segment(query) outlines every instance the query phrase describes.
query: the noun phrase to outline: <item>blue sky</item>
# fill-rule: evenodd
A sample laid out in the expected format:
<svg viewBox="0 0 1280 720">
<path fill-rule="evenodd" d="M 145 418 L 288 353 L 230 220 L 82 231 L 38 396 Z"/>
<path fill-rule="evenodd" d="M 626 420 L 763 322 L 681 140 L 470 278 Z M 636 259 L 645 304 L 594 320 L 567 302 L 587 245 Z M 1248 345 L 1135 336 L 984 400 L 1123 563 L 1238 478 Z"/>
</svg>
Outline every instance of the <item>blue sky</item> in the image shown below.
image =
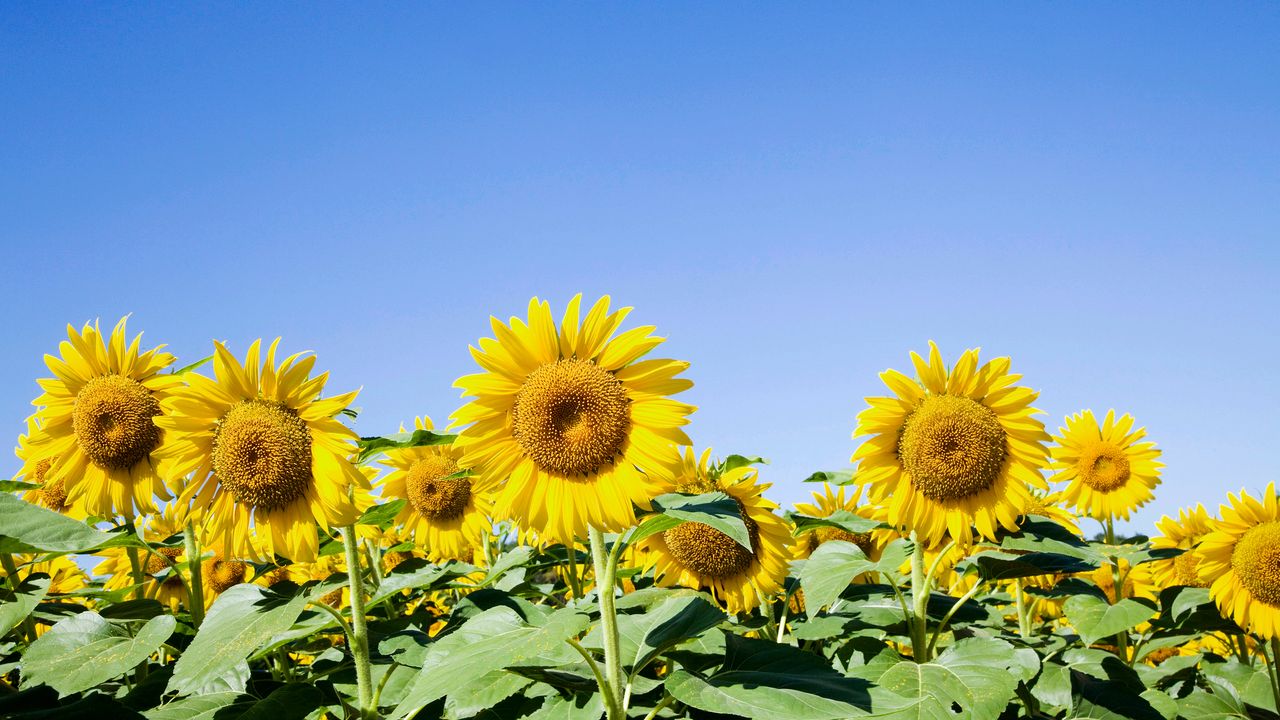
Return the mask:
<svg viewBox="0 0 1280 720">
<path fill-rule="evenodd" d="M 695 443 L 770 458 L 771 497 L 786 504 L 802 499 L 811 470 L 847 467 L 854 418 L 886 367 L 909 368 L 907 353 L 937 339 L 948 359 L 970 346 L 1013 358 L 1053 428 L 1079 408 L 1132 411 L 1165 451 L 1165 482 L 1135 527 L 1199 499 L 1214 510 L 1227 491 L 1279 479 L 1280 389 L 1274 370 L 1280 349 L 1280 53 L 1280 7 L 1273 3 L 987 4 L 500 4 L 8 5 L 0 10 L 0 236 L 8 338 L 0 358 L 0 419 L 15 438 L 66 323 L 133 313 L 131 326 L 190 361 L 208 354 L 213 337 L 242 350 L 254 337 L 283 335 L 286 350 L 315 349 L 335 392 L 362 385 L 360 433 L 386 433 L 417 413 L 443 418 L 460 403 L 452 380 L 475 369 L 466 347 L 488 332 L 488 316 L 518 314 L 535 293 L 561 306 L 576 291 L 634 306 L 633 323 L 658 325 L 665 355 L 690 360 Z"/>
</svg>

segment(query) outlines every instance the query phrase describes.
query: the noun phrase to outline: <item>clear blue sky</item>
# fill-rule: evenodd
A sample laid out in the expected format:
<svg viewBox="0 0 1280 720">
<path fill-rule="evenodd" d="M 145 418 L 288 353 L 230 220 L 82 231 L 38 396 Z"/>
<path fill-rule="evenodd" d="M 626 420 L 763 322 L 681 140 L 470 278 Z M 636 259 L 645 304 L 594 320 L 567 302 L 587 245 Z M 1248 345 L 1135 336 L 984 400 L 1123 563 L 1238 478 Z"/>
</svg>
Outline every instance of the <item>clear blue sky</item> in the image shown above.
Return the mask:
<svg viewBox="0 0 1280 720">
<path fill-rule="evenodd" d="M 1198 498 L 1215 510 L 1227 490 L 1278 480 L 1280 293 L 1280 4 L 1156 3 L 906 5 L 685 3 L 360 4 L 5 4 L 0 10 L 0 231 L 7 326 L 0 364 L 0 421 L 15 438 L 66 323 L 133 313 L 132 327 L 194 361 L 219 337 L 241 352 L 253 337 L 283 335 L 285 349 L 315 349 L 335 391 L 363 385 L 358 431 L 377 435 L 422 412 L 443 419 L 459 402 L 452 380 L 475 369 L 466 347 L 488 332 L 487 316 L 519 313 L 534 293 L 560 306 L 574 293 L 609 293 L 670 339 L 663 353 L 692 361 L 695 443 L 771 458 L 772 497 L 787 504 L 806 496 L 809 471 L 846 467 L 862 397 L 884 392 L 876 374 L 936 338 L 949 358 L 976 344 L 989 356 L 1010 354 L 1055 429 L 1066 412 L 1113 407 L 1134 413 L 1165 450 L 1165 484 L 1137 527 Z"/>
</svg>

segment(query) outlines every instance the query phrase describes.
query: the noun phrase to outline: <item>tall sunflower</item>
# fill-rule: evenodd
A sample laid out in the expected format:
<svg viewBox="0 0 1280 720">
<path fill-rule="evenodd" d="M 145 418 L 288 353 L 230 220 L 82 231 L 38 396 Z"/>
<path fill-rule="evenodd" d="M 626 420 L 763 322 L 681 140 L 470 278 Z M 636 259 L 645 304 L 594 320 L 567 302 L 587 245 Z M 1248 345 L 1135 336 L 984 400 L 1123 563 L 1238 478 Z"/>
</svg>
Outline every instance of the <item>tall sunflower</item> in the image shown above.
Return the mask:
<svg viewBox="0 0 1280 720">
<path fill-rule="evenodd" d="M 190 507 L 211 548 L 221 555 L 239 558 L 279 554 L 296 561 L 314 560 L 318 549 L 317 524 L 322 528 L 352 524 L 359 515 L 351 490 L 370 487 L 368 480 L 347 458 L 354 450 L 355 433 L 335 419 L 354 399 L 358 390 L 320 400 L 328 373 L 309 378 L 316 357 L 297 353 L 276 364 L 277 338 L 260 361 L 260 341 L 253 342 L 242 365 L 221 343 L 215 342 L 215 380 L 195 373 L 186 374 L 189 384 L 164 403 L 167 413 L 155 421 L 172 438 L 159 456 L 173 477 L 191 476 L 178 501 Z"/>
<path fill-rule="evenodd" d="M 473 550 L 490 530 L 493 501 L 491 494 L 483 485 L 473 485 L 471 477 L 450 477 L 462 471 L 458 461 L 462 453 L 452 445 L 432 445 L 388 450 L 382 463 L 393 469 L 380 482 L 384 499 L 404 498 L 408 501 L 395 519 L 434 560 L 469 560 Z M 415 418 L 415 428 L 419 430 L 433 430 L 433 423 L 429 417 Z"/>
<path fill-rule="evenodd" d="M 702 523 L 688 522 L 641 540 L 636 551 L 653 564 L 657 585 L 668 587 L 677 585 L 708 590 L 731 612 L 747 612 L 782 590 L 792 552 L 793 539 L 786 523 L 773 512 L 778 506 L 761 494 L 771 485 L 758 482 L 757 469 L 747 466 L 721 473 L 708 464 L 709 450 L 697 461 L 691 448 L 686 448 L 676 486 L 680 492 L 701 493 L 720 490 L 736 501 L 751 544 L 749 550 L 724 533 Z"/>
<path fill-rule="evenodd" d="M 45 355 L 45 362 L 55 377 L 37 380 L 44 392 L 36 399 L 38 428 L 28 438 L 21 476 L 41 475 L 42 483 L 52 488 L 62 485 L 66 503 L 94 516 L 131 518 L 156 511 L 155 497 L 170 498 L 154 458 L 165 447 L 165 434 L 152 420 L 162 414 L 162 404 L 183 383 L 179 375 L 160 372 L 176 360 L 172 354 L 161 352 L 162 345 L 140 353 L 141 334 L 129 342 L 126 335 L 126 318 L 119 320 L 109 337 L 102 336 L 97 323 L 87 324 L 79 331 L 68 325 L 68 340 L 60 343 L 60 357 Z"/>
<path fill-rule="evenodd" d="M 1266 638 L 1280 638 L 1280 508 L 1274 483 L 1267 486 L 1260 500 L 1241 490 L 1239 495 L 1228 494 L 1229 504 L 1219 506 L 1221 519 L 1210 520 L 1211 532 L 1202 539 L 1197 549 L 1199 554 L 1198 571 L 1201 578 L 1210 583 L 1210 594 L 1223 615 L 1232 619 L 1240 626 Z"/>
<path fill-rule="evenodd" d="M 1156 460 L 1161 453 L 1152 442 L 1140 442 L 1146 435 L 1146 428 L 1133 429 L 1134 419 L 1129 413 L 1116 418 L 1114 409 L 1108 411 L 1101 425 L 1090 409 L 1066 418 L 1066 426 L 1059 429 L 1060 436 L 1054 438 L 1057 444 L 1050 449 L 1052 460 L 1050 467 L 1057 472 L 1051 477 L 1052 482 L 1069 482 L 1063 492 L 1065 500 L 1079 512 L 1104 522 L 1113 517 L 1128 519 L 1131 512 L 1152 499 L 1154 487 L 1159 483 L 1159 469 L 1164 465 Z"/>
<path fill-rule="evenodd" d="M 567 544 L 586 534 L 588 526 L 615 532 L 635 524 L 634 506 L 649 509 L 651 499 L 670 487 L 669 468 L 679 460 L 675 446 L 690 444 L 682 428 L 694 407 L 667 397 L 692 387 L 691 381 L 677 377 L 689 364 L 669 359 L 638 360 L 662 342 L 649 325 L 614 335 L 631 308 L 609 313 L 609 297 L 600 298 L 583 319 L 579 318 L 580 294 L 571 300 L 558 328 L 547 302 L 533 298 L 528 305 L 528 322 L 513 316 L 508 323 L 490 319 L 496 339 L 483 338 L 471 353 L 484 372 L 460 378 L 455 385 L 473 400 L 452 415 L 456 424 L 466 426 L 454 443 L 462 452 L 459 465 L 475 469 L 480 483 L 504 483 L 495 503 L 497 517 L 515 519 L 523 528 L 537 531 L 540 538 Z"/>
<path fill-rule="evenodd" d="M 1208 583 L 1199 575 L 1198 567 L 1200 556 L 1196 548 L 1199 543 L 1211 530 L 1211 519 L 1203 505 L 1198 503 L 1195 507 L 1179 509 L 1177 519 L 1164 515 L 1155 525 L 1161 533 L 1152 539 L 1152 547 L 1159 549 L 1171 548 L 1185 551 L 1174 558 L 1152 561 L 1149 565 L 1154 579 L 1161 588 L 1179 585 L 1198 587 L 1207 587 Z"/>
<path fill-rule="evenodd" d="M 859 465 L 854 480 L 868 488 L 871 501 L 887 506 L 889 523 L 906 532 L 914 531 L 922 543 L 935 546 L 949 534 L 961 547 L 972 543 L 974 526 L 981 537 L 994 540 L 998 528 L 1012 529 L 1030 501 L 1029 486 L 1048 489 L 1040 473 L 1046 454 L 1044 443 L 1049 439 L 1042 422 L 1032 416 L 1041 412 L 1030 406 L 1039 393 L 1015 384 L 1022 376 L 1009 373 L 1010 359 L 1003 356 L 979 366 L 978 349 L 970 349 L 948 370 L 935 343 L 930 342 L 929 361 L 911 352 L 918 380 L 890 368 L 879 375 L 894 395 L 866 398 L 870 406 L 860 413 L 854 437 L 869 436 L 851 457 Z"/>
</svg>

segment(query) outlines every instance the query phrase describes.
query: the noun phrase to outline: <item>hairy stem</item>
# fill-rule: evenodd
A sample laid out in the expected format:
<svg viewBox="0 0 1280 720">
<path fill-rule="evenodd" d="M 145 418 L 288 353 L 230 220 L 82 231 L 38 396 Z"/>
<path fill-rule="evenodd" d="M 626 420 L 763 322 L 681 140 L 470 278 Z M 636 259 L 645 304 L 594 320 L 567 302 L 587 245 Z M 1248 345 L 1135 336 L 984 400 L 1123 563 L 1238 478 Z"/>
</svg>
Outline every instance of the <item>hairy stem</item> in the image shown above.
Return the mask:
<svg viewBox="0 0 1280 720">
<path fill-rule="evenodd" d="M 912 580 L 911 585 L 912 613 L 910 628 L 911 632 L 913 659 L 918 663 L 929 662 L 929 650 L 927 642 L 927 608 L 929 593 L 928 582 L 924 564 L 924 550 L 918 539 L 917 534 L 913 531 L 911 537 L 913 544 L 911 559 Z"/>
<path fill-rule="evenodd" d="M 198 628 L 204 620 L 204 595 L 203 591 L 201 554 L 192 524 L 188 523 L 184 532 L 185 551 L 190 579 L 189 586 L 190 611 L 193 625 Z"/>
<path fill-rule="evenodd" d="M 622 720 L 625 716 L 625 710 L 621 702 L 623 687 L 621 676 L 619 638 L 614 596 L 616 567 L 616 555 L 611 556 L 607 552 L 603 533 L 595 528 L 589 528 L 589 537 L 596 579 L 596 586 L 601 612 L 602 633 L 604 638 L 605 664 L 605 679 L 614 701 L 607 714 L 608 720 Z"/>
<path fill-rule="evenodd" d="M 359 710 L 362 719 L 367 720 L 376 717 L 376 709 L 373 705 L 374 690 L 371 679 L 371 671 L 365 602 L 360 555 L 354 526 L 344 526 L 342 532 L 346 557 L 350 592 L 351 614 L 349 645 L 354 659 L 356 672 Z"/>
</svg>

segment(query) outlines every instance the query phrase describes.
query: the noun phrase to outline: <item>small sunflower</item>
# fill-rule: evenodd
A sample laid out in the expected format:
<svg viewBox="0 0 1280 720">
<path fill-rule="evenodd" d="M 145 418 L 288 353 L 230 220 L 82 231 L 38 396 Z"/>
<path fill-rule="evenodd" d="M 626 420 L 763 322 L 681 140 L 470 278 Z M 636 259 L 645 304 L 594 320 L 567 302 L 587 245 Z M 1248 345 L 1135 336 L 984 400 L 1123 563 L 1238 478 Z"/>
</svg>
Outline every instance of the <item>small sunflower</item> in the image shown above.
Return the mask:
<svg viewBox="0 0 1280 720">
<path fill-rule="evenodd" d="M 433 445 L 388 450 L 382 463 L 393 470 L 381 480 L 382 495 L 385 499 L 404 498 L 407 502 L 394 521 L 424 547 L 432 560 L 467 560 L 491 528 L 492 496 L 483 485 L 474 484 L 471 477 L 450 477 L 459 474 L 461 452 L 452 445 Z M 433 430 L 431 418 L 416 418 L 415 429 Z"/>
<path fill-rule="evenodd" d="M 1067 529 L 1075 536 L 1082 538 L 1083 534 L 1078 524 L 1076 516 L 1062 505 L 1064 495 L 1060 492 L 1045 493 L 1031 492 L 1030 500 L 1024 511 L 1024 515 L 1033 515 L 1043 517 L 1053 521 Z"/>
<path fill-rule="evenodd" d="M 1159 469 L 1164 465 L 1156 460 L 1161 454 L 1153 442 L 1140 442 L 1146 435 L 1145 428 L 1133 429 L 1134 419 L 1129 413 L 1116 418 L 1114 410 L 1109 410 L 1101 426 L 1090 409 L 1066 418 L 1066 426 L 1059 429 L 1060 436 L 1054 438 L 1057 444 L 1051 448 L 1051 469 L 1057 470 L 1050 481 L 1069 483 L 1063 492 L 1064 498 L 1081 513 L 1102 521 L 1116 517 L 1128 519 L 1131 512 L 1152 499 L 1154 487 L 1159 483 Z"/>
<path fill-rule="evenodd" d="M 162 404 L 183 381 L 180 375 L 160 372 L 176 360 L 172 354 L 161 352 L 163 345 L 140 353 L 141 334 L 129 342 L 126 335 L 126 319 L 120 319 L 108 339 L 101 334 L 97 323 L 87 324 L 79 331 L 68 325 L 68 340 L 60 344 L 60 357 L 45 355 L 45 361 L 55 377 L 38 380 L 44 392 L 36 400 L 38 429 L 26 440 L 25 461 L 20 476 L 37 476 L 52 489 L 61 486 L 65 502 L 92 516 L 130 518 L 157 511 L 154 498 L 170 498 L 154 458 L 165 447 L 165 434 L 152 420 L 162 414 Z"/>
<path fill-rule="evenodd" d="M 15 454 L 23 463 L 23 468 L 13 479 L 39 486 L 23 492 L 23 499 L 27 502 L 79 519 L 85 519 L 85 513 L 68 501 L 64 477 L 46 482 L 48 471 L 57 458 L 55 457 L 27 463 L 32 454 L 28 439 L 38 434 L 39 426 L 34 415 L 28 421 L 28 434 L 19 436 Z"/>
<path fill-rule="evenodd" d="M 1001 357 L 979 366 L 978 349 L 965 350 L 953 368 L 947 368 L 935 343 L 930 342 L 929 361 L 911 352 L 918 380 L 891 369 L 880 375 L 894 395 L 866 398 L 870 406 L 859 414 L 854 437 L 869 436 L 851 457 L 859 465 L 854 481 L 867 487 L 871 501 L 887 506 L 889 523 L 905 532 L 914 532 L 925 546 L 939 545 L 948 534 L 963 547 L 972 543 L 974 526 L 981 537 L 994 540 L 999 527 L 1012 530 L 1030 502 L 1029 486 L 1048 489 L 1040 473 L 1046 454 L 1044 442 L 1050 439 L 1031 404 L 1039 393 L 1015 384 L 1022 376 L 1009 373 L 1010 359 Z"/>
<path fill-rule="evenodd" d="M 212 603 L 213 598 L 231 588 L 246 581 L 249 574 L 249 565 L 243 561 L 214 556 L 205 560 L 202 564 L 202 574 L 204 586 L 206 593 L 205 601 L 207 605 Z"/>
<path fill-rule="evenodd" d="M 706 589 L 732 612 L 748 612 L 769 597 L 781 592 L 792 554 L 792 536 L 786 523 L 773 512 L 778 506 L 761 495 L 770 485 L 759 483 L 756 469 L 746 466 L 720 473 L 708 466 L 709 451 L 703 453 L 701 461 L 695 460 L 692 448 L 686 448 L 676 486 L 680 492 L 701 493 L 720 490 L 736 501 L 751 542 L 750 550 L 722 532 L 702 523 L 687 522 L 639 541 L 637 552 L 654 564 L 656 584 L 664 587 L 681 586 Z"/>
<path fill-rule="evenodd" d="M 1166 515 L 1155 524 L 1161 534 L 1152 539 L 1152 547 L 1158 549 L 1174 548 L 1185 550 L 1182 554 L 1170 559 L 1158 560 L 1149 563 L 1155 581 L 1162 587 L 1178 586 L 1207 587 L 1208 583 L 1201 577 L 1198 570 L 1199 556 L 1195 546 L 1211 531 L 1211 518 L 1202 504 L 1198 504 L 1193 508 L 1180 509 L 1176 519 Z"/>
<path fill-rule="evenodd" d="M 335 419 L 354 399 L 358 390 L 320 400 L 328 373 L 309 378 L 315 356 L 292 355 L 276 365 L 277 338 L 260 362 L 260 341 L 253 342 L 242 365 L 221 343 L 215 342 L 215 380 L 192 372 L 186 375 L 189 385 L 164 403 L 168 413 L 155 421 L 172 437 L 163 453 L 158 453 L 174 477 L 191 476 L 178 501 L 185 507 L 190 505 L 210 547 L 221 555 L 240 558 L 279 554 L 296 561 L 314 560 L 318 550 L 317 524 L 324 529 L 352 524 L 360 514 L 351 490 L 369 488 L 369 481 L 347 458 L 354 452 L 355 433 Z"/>
<path fill-rule="evenodd" d="M 456 384 L 472 401 L 453 413 L 455 423 L 466 426 L 454 443 L 463 452 L 459 465 L 475 469 L 480 484 L 503 483 L 494 508 L 499 518 L 514 518 L 522 528 L 536 530 L 540 539 L 567 544 L 586 534 L 588 526 L 605 531 L 620 531 L 635 524 L 634 505 L 648 510 L 652 498 L 669 489 L 669 468 L 679 461 L 676 446 L 690 443 L 682 428 L 694 407 L 668 398 L 692 386 L 691 381 L 677 377 L 689 364 L 669 359 L 638 360 L 664 340 L 651 335 L 652 327 L 640 327 L 613 336 L 631 308 L 609 313 L 609 297 L 601 298 L 580 321 L 580 295 L 573 297 L 558 327 L 547 302 L 531 299 L 527 322 L 514 316 L 506 325 L 493 317 L 491 323 L 496 339 L 483 338 L 471 354 L 485 372 L 461 377 Z"/>
<path fill-rule="evenodd" d="M 1274 483 L 1266 487 L 1261 499 L 1256 499 L 1243 490 L 1238 495 L 1228 494 L 1229 504 L 1220 506 L 1220 519 L 1210 520 L 1211 531 L 1200 541 L 1198 570 L 1201 577 L 1210 584 L 1210 594 L 1225 617 L 1229 617 L 1243 628 L 1269 639 L 1280 637 L 1280 508 Z"/>
<path fill-rule="evenodd" d="M 898 535 L 891 530 L 874 530 L 863 533 L 853 533 L 843 529 L 823 526 L 807 530 L 798 535 L 795 547 L 797 560 L 807 558 L 823 543 L 834 540 L 848 541 L 858 546 L 870 560 L 878 560 L 885 545 Z M 813 503 L 796 503 L 795 508 L 802 515 L 817 518 L 827 518 L 837 511 L 842 510 L 867 519 L 880 520 L 874 507 L 859 504 L 862 488 L 842 486 L 834 489 L 830 484 L 824 482 L 822 492 L 812 492 Z"/>
<path fill-rule="evenodd" d="M 139 558 L 144 576 L 143 593 L 145 597 L 156 599 L 176 613 L 180 606 L 188 605 L 188 588 L 177 567 L 187 562 L 185 551 L 181 543 L 165 545 L 165 543 L 183 531 L 179 518 L 178 508 L 171 503 L 159 513 L 147 517 L 139 527 L 142 536 L 150 546 Z M 118 590 L 132 586 L 135 582 L 132 570 L 132 563 L 125 548 L 114 547 L 97 553 L 105 559 L 92 570 L 95 575 L 106 576 L 105 590 Z"/>
</svg>

